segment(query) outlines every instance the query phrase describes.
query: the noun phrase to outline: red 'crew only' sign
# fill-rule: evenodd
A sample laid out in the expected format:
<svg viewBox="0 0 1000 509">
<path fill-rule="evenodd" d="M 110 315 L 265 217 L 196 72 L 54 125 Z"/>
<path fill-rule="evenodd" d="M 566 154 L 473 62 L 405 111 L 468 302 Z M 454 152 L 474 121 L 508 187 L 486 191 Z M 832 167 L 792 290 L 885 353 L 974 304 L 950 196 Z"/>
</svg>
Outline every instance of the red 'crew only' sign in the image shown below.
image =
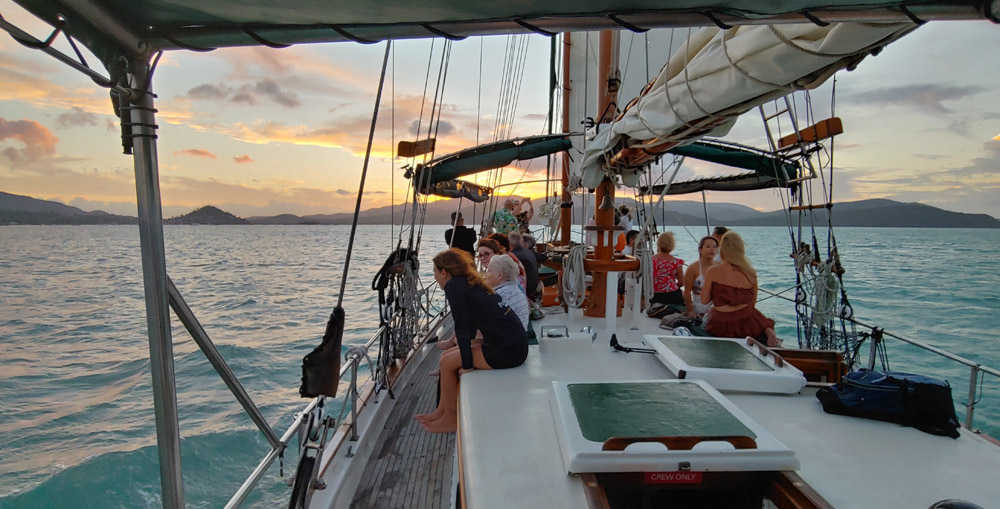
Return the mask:
<svg viewBox="0 0 1000 509">
<path fill-rule="evenodd" d="M 702 472 L 645 472 L 645 484 L 700 484 L 702 481 Z"/>
</svg>

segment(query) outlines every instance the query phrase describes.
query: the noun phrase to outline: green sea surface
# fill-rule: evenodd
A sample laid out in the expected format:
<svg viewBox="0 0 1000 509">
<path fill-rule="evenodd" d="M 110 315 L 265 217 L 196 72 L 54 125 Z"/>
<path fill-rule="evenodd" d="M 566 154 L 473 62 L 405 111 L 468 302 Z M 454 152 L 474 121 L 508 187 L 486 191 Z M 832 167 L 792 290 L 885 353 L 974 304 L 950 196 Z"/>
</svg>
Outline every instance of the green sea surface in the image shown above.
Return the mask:
<svg viewBox="0 0 1000 509">
<path fill-rule="evenodd" d="M 129 508 L 161 506 L 138 233 L 136 226 L 0 226 L 0 479 L 0 508 Z M 319 343 L 337 295 L 349 226 L 166 226 L 167 271 L 263 414 L 281 433 L 307 402 L 298 396 L 301 358 Z M 844 280 L 856 317 L 900 336 L 916 339 L 993 368 L 1000 368 L 1000 270 L 1000 230 L 839 228 L 835 233 L 845 269 Z M 222 507 L 270 448 L 177 320 L 172 318 L 186 501 L 190 507 Z M 345 347 L 365 342 L 377 328 L 377 294 L 369 289 L 372 275 L 380 267 L 395 237 L 389 226 L 361 226 L 344 303 L 347 314 Z M 788 297 L 795 282 L 786 227 L 739 228 L 760 278 L 761 288 Z M 964 420 L 969 368 L 890 338 L 887 345 L 891 369 L 930 375 L 950 381 L 959 418 Z M 276 463 L 249 497 L 246 507 L 287 506 L 287 479 L 295 460 L 286 454 L 283 479 Z M 973 426 L 1000 438 L 1000 384 L 995 377 L 985 377 Z M 791 304 L 762 292 L 758 308 L 777 322 L 776 331 L 790 345 L 796 341 L 796 320 Z M 432 284 L 429 259 L 444 245 L 442 225 L 425 227 L 421 269 L 424 284 Z M 675 255 L 689 262 L 695 260 L 696 242 L 705 229 L 673 227 L 678 239 Z"/>
</svg>

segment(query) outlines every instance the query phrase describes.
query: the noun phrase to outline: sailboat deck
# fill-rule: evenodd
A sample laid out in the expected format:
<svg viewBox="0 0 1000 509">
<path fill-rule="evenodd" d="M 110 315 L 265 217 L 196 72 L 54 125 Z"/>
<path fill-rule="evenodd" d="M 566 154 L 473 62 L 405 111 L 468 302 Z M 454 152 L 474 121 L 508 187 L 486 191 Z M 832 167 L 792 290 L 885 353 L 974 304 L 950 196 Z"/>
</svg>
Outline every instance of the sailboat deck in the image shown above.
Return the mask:
<svg viewBox="0 0 1000 509">
<path fill-rule="evenodd" d="M 394 392 L 398 399 L 379 437 L 373 453 L 366 466 L 351 506 L 356 509 L 383 508 L 439 509 L 450 505 L 455 439 L 455 433 L 436 434 L 427 433 L 412 416 L 417 413 L 431 412 L 436 407 L 437 377 L 428 376 L 429 372 L 438 367 L 439 354 L 424 355 L 406 387 L 397 388 Z"/>
<path fill-rule="evenodd" d="M 531 345 L 525 365 L 511 369 L 473 372 L 463 377 L 460 395 L 460 445 L 463 482 L 469 507 L 544 507 L 553 508 L 588 507 L 582 478 L 568 473 L 562 454 L 551 401 L 552 382 L 607 382 L 627 380 L 661 380 L 675 378 L 653 354 L 613 352 L 608 345 L 611 334 L 603 320 L 557 314 L 534 324 L 538 331 L 542 325 L 568 325 L 573 332 L 588 324 L 597 330 L 597 341 L 576 349 L 547 350 Z M 835 507 L 927 507 L 942 499 L 959 498 L 987 507 L 1000 499 L 1000 485 L 991 479 L 1000 471 L 1000 448 L 965 429 L 958 439 L 936 436 L 894 424 L 825 414 L 810 387 L 795 395 L 726 392 L 732 402 L 789 448 L 802 463 L 798 475 Z M 655 320 L 640 317 L 637 323 L 620 318 L 614 330 L 621 345 L 644 348 L 643 334 L 664 334 Z"/>
</svg>

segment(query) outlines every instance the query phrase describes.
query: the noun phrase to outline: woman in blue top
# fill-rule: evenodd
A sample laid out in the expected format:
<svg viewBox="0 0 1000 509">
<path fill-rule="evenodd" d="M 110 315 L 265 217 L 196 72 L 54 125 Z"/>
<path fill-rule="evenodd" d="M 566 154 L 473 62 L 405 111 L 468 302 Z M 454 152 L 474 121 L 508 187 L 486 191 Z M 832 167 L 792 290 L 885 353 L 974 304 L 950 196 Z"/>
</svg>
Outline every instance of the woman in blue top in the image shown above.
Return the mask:
<svg viewBox="0 0 1000 509">
<path fill-rule="evenodd" d="M 433 259 L 435 280 L 443 288 L 453 316 L 458 347 L 444 352 L 439 360 L 441 393 L 438 409 L 429 414 L 419 414 L 414 417 L 429 431 L 436 433 L 457 431 L 457 399 L 459 376 L 474 369 L 499 369 L 512 368 L 523 364 L 528 352 L 526 331 L 515 313 L 486 285 L 474 266 L 470 254 L 452 248 L 442 252 Z M 483 340 L 481 344 L 473 344 L 472 339 L 476 337 L 477 330 L 482 333 Z"/>
</svg>

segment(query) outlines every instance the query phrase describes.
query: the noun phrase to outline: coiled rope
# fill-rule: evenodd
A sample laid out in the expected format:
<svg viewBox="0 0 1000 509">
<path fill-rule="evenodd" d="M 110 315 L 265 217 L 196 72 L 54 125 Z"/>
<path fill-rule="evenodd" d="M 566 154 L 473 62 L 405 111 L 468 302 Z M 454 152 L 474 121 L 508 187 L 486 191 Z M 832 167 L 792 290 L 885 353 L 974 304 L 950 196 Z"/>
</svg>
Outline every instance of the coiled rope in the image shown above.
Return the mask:
<svg viewBox="0 0 1000 509">
<path fill-rule="evenodd" d="M 814 286 L 814 303 L 812 315 L 813 323 L 823 326 L 830 323 L 836 315 L 840 286 L 839 280 L 832 272 L 834 265 L 833 259 L 820 263 L 817 267 L 817 273 Z"/>
<path fill-rule="evenodd" d="M 642 292 L 645 302 L 649 303 L 654 295 L 653 280 L 653 273 L 652 250 L 648 248 L 645 241 L 638 244 L 634 255 L 640 260 L 640 267 L 637 275 L 641 282 L 642 286 Z"/>
<path fill-rule="evenodd" d="M 564 301 L 570 306 L 576 308 L 581 307 L 585 298 L 586 285 L 585 276 L 584 262 L 586 251 L 586 245 L 576 245 L 571 248 L 563 263 L 563 287 Z"/>
</svg>

